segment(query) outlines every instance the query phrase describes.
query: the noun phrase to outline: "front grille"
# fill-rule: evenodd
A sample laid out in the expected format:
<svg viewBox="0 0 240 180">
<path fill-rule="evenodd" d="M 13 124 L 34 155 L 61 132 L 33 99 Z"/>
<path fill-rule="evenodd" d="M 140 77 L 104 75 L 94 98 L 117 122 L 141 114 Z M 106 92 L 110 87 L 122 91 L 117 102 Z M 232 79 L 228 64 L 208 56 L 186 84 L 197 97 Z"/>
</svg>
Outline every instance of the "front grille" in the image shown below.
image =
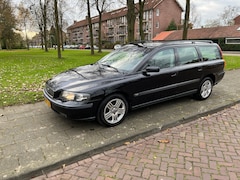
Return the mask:
<svg viewBox="0 0 240 180">
<path fill-rule="evenodd" d="M 54 96 L 54 92 L 47 84 L 45 88 L 46 90 L 46 91 L 51 98 L 55 97 Z"/>
</svg>

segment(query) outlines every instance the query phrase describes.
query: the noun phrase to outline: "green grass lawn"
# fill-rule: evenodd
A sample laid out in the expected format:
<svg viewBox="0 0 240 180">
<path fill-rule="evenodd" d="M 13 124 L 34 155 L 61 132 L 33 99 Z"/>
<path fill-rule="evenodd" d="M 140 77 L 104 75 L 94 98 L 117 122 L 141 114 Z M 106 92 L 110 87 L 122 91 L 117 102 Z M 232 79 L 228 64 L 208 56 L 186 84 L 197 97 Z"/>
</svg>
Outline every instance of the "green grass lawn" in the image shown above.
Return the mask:
<svg viewBox="0 0 240 180">
<path fill-rule="evenodd" d="M 0 51 L 0 107 L 8 106 L 18 104 L 31 103 L 43 100 L 43 94 L 42 90 L 45 82 L 47 80 L 54 75 L 71 68 L 87 64 L 90 64 L 95 62 L 108 53 L 109 52 L 98 53 L 96 52 L 94 56 L 91 56 L 89 50 L 66 50 L 62 53 L 63 59 L 57 59 L 57 51 L 51 49 L 49 52 L 45 52 L 39 49 L 32 49 L 28 51 L 26 50 Z M 240 68 L 240 56 L 224 56 L 226 63 L 226 70 L 228 70 Z"/>
<path fill-rule="evenodd" d="M 62 53 L 63 59 L 57 59 L 57 51 L 51 49 L 49 52 L 45 52 L 39 49 L 31 49 L 30 51 L 24 50 L 4 51 L 0 51 L 0 107 L 18 104 L 31 103 L 43 100 L 43 95 L 42 91 L 45 81 L 54 75 L 71 68 L 87 64 L 91 64 L 98 60 L 103 56 L 107 54 L 107 52 L 99 53 L 96 52 L 92 57 L 89 50 L 66 50 Z"/>
<path fill-rule="evenodd" d="M 226 62 L 226 66 L 225 69 L 228 70 L 239 69 L 240 67 L 240 56 L 224 56 L 225 62 Z"/>
</svg>

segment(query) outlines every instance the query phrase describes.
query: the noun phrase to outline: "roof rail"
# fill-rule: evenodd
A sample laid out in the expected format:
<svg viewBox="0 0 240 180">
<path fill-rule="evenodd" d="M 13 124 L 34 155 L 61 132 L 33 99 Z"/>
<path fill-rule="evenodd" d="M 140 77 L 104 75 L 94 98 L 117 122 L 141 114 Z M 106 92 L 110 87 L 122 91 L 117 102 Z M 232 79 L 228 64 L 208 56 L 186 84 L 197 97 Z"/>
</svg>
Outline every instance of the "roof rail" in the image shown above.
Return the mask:
<svg viewBox="0 0 240 180">
<path fill-rule="evenodd" d="M 187 43 L 191 44 L 202 43 L 213 43 L 213 41 L 211 40 L 170 40 L 168 41 L 163 41 L 163 42 L 171 44 L 177 44 L 186 43 L 187 45 Z"/>
</svg>

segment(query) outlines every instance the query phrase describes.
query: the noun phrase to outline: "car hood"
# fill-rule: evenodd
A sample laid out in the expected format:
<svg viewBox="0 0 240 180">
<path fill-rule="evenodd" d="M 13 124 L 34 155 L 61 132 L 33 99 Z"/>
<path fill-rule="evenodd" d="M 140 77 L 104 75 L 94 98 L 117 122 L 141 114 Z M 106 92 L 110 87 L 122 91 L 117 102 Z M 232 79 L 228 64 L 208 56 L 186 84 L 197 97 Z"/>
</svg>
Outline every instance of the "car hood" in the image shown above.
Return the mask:
<svg viewBox="0 0 240 180">
<path fill-rule="evenodd" d="M 54 91 L 63 90 L 67 90 L 75 92 L 82 91 L 88 89 L 88 90 L 95 87 L 103 85 L 112 81 L 115 81 L 117 77 L 118 78 L 122 77 L 122 73 L 115 71 L 116 70 L 106 69 L 100 68 L 97 64 L 93 64 L 93 65 L 80 66 L 80 67 L 68 70 L 59 74 L 47 81 L 47 86 L 51 88 Z"/>
</svg>

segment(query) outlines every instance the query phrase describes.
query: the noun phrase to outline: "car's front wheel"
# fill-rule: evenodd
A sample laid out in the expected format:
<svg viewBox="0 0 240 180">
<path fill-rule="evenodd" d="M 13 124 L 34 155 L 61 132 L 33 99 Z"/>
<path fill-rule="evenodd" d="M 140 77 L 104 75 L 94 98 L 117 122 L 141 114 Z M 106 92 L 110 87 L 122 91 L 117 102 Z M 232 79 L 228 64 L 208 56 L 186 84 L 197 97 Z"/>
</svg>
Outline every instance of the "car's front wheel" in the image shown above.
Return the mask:
<svg viewBox="0 0 240 180">
<path fill-rule="evenodd" d="M 105 98 L 102 102 L 99 107 L 97 118 L 98 122 L 103 125 L 110 126 L 110 127 L 115 126 L 121 123 L 124 119 L 128 111 L 128 104 L 126 100 L 123 95 L 118 94 L 114 94 Z"/>
<path fill-rule="evenodd" d="M 211 95 L 213 86 L 213 82 L 211 78 L 207 77 L 208 78 L 204 78 L 200 85 L 199 89 L 196 95 L 195 95 L 197 99 L 201 100 L 205 100 L 206 99 Z"/>
</svg>

